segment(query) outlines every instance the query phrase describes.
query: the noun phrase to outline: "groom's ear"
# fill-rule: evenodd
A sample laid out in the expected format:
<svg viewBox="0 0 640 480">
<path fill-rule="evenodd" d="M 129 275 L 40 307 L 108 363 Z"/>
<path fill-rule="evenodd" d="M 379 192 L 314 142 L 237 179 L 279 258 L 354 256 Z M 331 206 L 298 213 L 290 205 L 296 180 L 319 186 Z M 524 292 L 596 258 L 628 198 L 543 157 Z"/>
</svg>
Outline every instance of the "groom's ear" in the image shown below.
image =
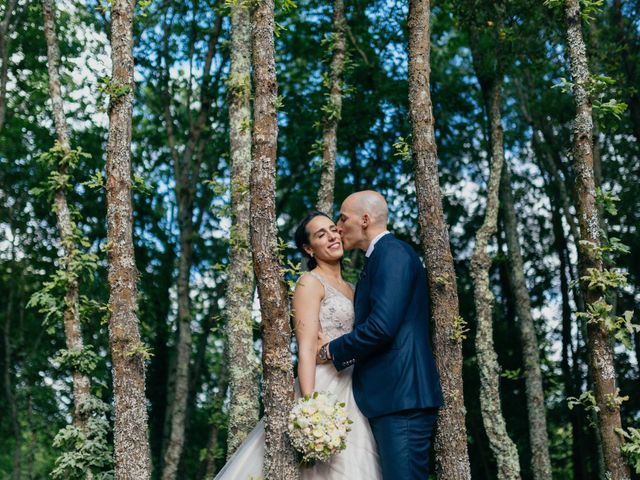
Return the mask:
<svg viewBox="0 0 640 480">
<path fill-rule="evenodd" d="M 364 213 L 361 220 L 362 228 L 365 229 L 371 224 L 371 219 L 368 213 Z"/>
</svg>

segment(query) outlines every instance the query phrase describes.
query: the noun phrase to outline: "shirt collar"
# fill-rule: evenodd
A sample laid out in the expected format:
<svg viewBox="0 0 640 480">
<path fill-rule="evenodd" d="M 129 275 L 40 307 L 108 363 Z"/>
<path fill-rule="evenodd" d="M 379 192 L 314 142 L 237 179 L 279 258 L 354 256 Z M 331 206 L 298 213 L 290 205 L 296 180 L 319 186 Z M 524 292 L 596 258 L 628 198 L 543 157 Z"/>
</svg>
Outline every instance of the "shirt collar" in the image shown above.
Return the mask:
<svg viewBox="0 0 640 480">
<path fill-rule="evenodd" d="M 376 243 L 385 235 L 391 233 L 387 230 L 385 230 L 385 231 L 377 235 L 371 242 L 365 254 L 365 257 L 369 258 L 373 251 Z"/>
</svg>

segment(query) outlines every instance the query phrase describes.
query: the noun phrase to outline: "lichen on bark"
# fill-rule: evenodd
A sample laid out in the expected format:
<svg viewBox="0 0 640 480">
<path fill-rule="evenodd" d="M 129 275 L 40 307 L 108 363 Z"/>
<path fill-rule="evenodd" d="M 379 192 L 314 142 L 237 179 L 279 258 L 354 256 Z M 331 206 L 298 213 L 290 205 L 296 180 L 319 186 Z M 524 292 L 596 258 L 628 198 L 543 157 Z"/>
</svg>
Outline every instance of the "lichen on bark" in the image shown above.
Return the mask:
<svg viewBox="0 0 640 480">
<path fill-rule="evenodd" d="M 500 368 L 494 346 L 492 319 L 494 298 L 489 285 L 489 271 L 492 263 L 488 253 L 488 243 L 497 230 L 500 178 L 504 160 L 503 131 L 500 112 L 501 102 L 502 79 L 497 75 L 492 78 L 480 82 L 483 88 L 490 125 L 490 143 L 491 147 L 489 180 L 487 188 L 487 199 L 485 216 L 482 225 L 476 235 L 476 242 L 471 260 L 471 274 L 474 286 L 474 300 L 477 319 L 476 344 L 477 360 L 480 376 L 480 400 L 483 423 L 488 437 L 491 449 L 496 459 L 499 479 L 520 479 L 519 455 L 516 446 L 507 433 L 505 421 L 502 412 L 499 389 L 499 376 Z"/>
<path fill-rule="evenodd" d="M 108 276 L 110 289 L 109 302 L 109 337 L 114 388 L 114 438 L 115 480 L 143 480 L 151 478 L 151 471 L 145 391 L 145 365 L 141 355 L 129 355 L 130 351 L 141 342 L 138 320 L 136 314 L 137 289 L 136 284 L 138 276 L 134 256 L 132 232 L 131 173 L 131 142 L 133 87 L 133 20 L 135 0 L 112 0 L 111 5 L 111 55 L 113 80 L 130 87 L 126 94 L 111 98 L 109 106 L 109 134 L 107 144 L 107 169 L 106 186 L 107 206 Z"/>
<path fill-rule="evenodd" d="M 271 479 L 293 480 L 299 477 L 294 453 L 287 438 L 287 419 L 294 400 L 293 375 L 290 353 L 291 329 L 289 320 L 288 297 L 278 254 L 275 203 L 276 158 L 278 133 L 277 116 L 277 87 L 274 40 L 274 0 L 259 0 L 252 16 L 252 62 L 254 70 L 254 119 L 252 133 L 252 153 L 250 231 L 254 268 L 256 276 L 262 316 L 265 423 L 265 440 L 264 477 Z"/>
<path fill-rule="evenodd" d="M 527 406 L 527 412 L 529 423 L 529 435 L 531 454 L 531 463 L 533 474 L 535 480 L 549 480 L 552 476 L 551 463 L 549 453 L 549 440 L 547 432 L 546 413 L 540 364 L 539 343 L 536 334 L 529 295 L 525 279 L 523 261 L 518 233 L 516 211 L 512 194 L 511 175 L 506 161 L 503 166 L 500 190 L 501 208 L 503 213 L 504 225 L 507 243 L 510 272 L 508 276 L 514 293 L 516 314 L 519 320 L 519 325 L 523 359 Z"/>
<path fill-rule="evenodd" d="M 333 19 L 334 31 L 331 38 L 332 58 L 330 67 L 328 104 L 323 117 L 323 130 L 322 137 L 323 147 L 320 185 L 316 207 L 320 211 L 332 217 L 335 179 L 335 170 L 337 151 L 337 130 L 342 108 L 342 73 L 345 62 L 345 39 L 346 23 L 343 0 L 333 0 Z"/>
<path fill-rule="evenodd" d="M 430 2 L 426 0 L 410 0 L 408 21 L 409 33 L 409 101 L 413 143 L 412 150 L 417 199 L 419 211 L 420 237 L 424 253 L 430 291 L 434 353 L 445 401 L 444 407 L 440 409 L 435 437 L 435 468 L 437 477 L 458 480 L 470 480 L 470 467 L 468 455 L 462 376 L 462 351 L 456 279 L 448 232 L 444 217 L 439 180 L 430 87 Z"/>
<path fill-rule="evenodd" d="M 253 348 L 253 321 L 251 313 L 251 303 L 253 299 L 254 283 L 249 240 L 250 206 L 250 192 L 248 188 L 251 172 L 251 130 L 245 127 L 251 123 L 250 100 L 251 91 L 250 78 L 251 34 L 250 13 L 241 1 L 231 5 L 231 64 L 229 76 L 229 114 L 231 169 L 231 213 L 232 221 L 226 299 L 226 319 L 227 355 L 230 391 L 227 459 L 231 456 L 258 421 L 259 411 L 259 392 L 257 362 Z"/>
<path fill-rule="evenodd" d="M 592 108 L 588 87 L 591 78 L 589 71 L 585 45 L 582 32 L 582 22 L 581 9 L 579 0 L 564 0 L 564 14 L 566 25 L 567 52 L 573 85 L 572 91 L 575 103 L 576 113 L 573 128 L 573 156 L 575 173 L 576 209 L 580 230 L 578 249 L 580 275 L 587 309 L 603 299 L 603 292 L 598 288 L 590 288 L 584 279 L 590 271 L 603 272 L 602 256 L 598 254 L 601 243 L 599 211 L 596 205 L 592 139 L 593 131 Z M 610 334 L 600 322 L 587 322 L 587 337 L 589 361 L 592 373 L 596 400 L 599 410 L 597 415 L 606 472 L 612 480 L 624 480 L 630 477 L 629 468 L 624 459 L 621 450 L 622 440 L 616 429 L 621 428 L 620 406 L 607 401 L 617 393 L 614 363 Z"/>
<path fill-rule="evenodd" d="M 78 255 L 79 249 L 74 231 L 75 227 L 67 200 L 66 191 L 68 187 L 65 181 L 54 193 L 54 209 L 63 250 L 62 267 L 69 277 L 65 287 L 63 320 L 65 340 L 67 351 L 83 351 L 84 346 L 79 309 L 79 293 L 78 272 L 74 272 L 74 256 Z M 47 59 L 49 91 L 52 107 L 52 112 L 61 156 L 58 165 L 58 174 L 66 179 L 68 168 L 62 159 L 71 152 L 68 127 L 64 111 L 59 70 L 60 66 L 60 54 L 55 25 L 55 5 L 53 0 L 43 0 L 44 30 L 47 47 Z M 73 414 L 74 424 L 87 434 L 87 416 L 82 413 L 81 405 L 88 403 L 91 395 L 91 383 L 88 374 L 73 366 L 72 371 L 74 410 Z M 86 478 L 93 478 L 90 469 L 86 474 Z"/>
</svg>

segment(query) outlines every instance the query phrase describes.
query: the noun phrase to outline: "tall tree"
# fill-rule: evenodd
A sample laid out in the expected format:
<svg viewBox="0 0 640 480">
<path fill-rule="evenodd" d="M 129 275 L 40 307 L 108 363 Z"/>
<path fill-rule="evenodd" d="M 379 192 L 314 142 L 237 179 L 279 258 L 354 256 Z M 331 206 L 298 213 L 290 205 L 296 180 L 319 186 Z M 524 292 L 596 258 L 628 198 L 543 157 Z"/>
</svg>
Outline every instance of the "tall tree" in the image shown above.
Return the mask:
<svg viewBox="0 0 640 480">
<path fill-rule="evenodd" d="M 11 425 L 11 432 L 14 438 L 13 453 L 11 476 L 12 480 L 20 480 L 22 473 L 22 430 L 18 415 L 18 407 L 12 382 L 11 361 L 12 354 L 11 337 L 11 326 L 15 321 L 13 311 L 14 307 L 15 291 L 10 287 L 5 306 L 6 308 L 3 329 L 4 365 L 3 372 L 3 389 L 6 400 L 8 413 Z M 11 266 L 10 274 L 14 274 L 16 244 L 15 246 L 15 236 L 9 247 L 9 257 L 6 263 Z"/>
<path fill-rule="evenodd" d="M 498 214 L 500 174 L 504 160 L 503 141 L 503 131 L 500 112 L 502 81 L 495 79 L 490 88 L 488 107 L 491 126 L 491 138 L 490 175 L 487 190 L 486 212 L 482 226 L 476 234 L 476 242 L 471 262 L 471 273 L 474 284 L 474 299 L 477 317 L 476 348 L 481 383 L 480 398 L 483 422 L 497 463 L 499 479 L 520 479 L 520 472 L 518 452 L 515 445 L 508 435 L 500 402 L 499 385 L 499 365 L 493 342 L 492 314 L 494 297 L 489 287 L 489 270 L 491 266 L 491 259 L 487 251 L 489 240 L 497 230 L 497 218 Z"/>
<path fill-rule="evenodd" d="M 539 480 L 551 479 L 552 472 L 549 451 L 549 440 L 547 431 L 546 412 L 540 364 L 539 345 L 531 309 L 531 303 L 525 279 L 524 266 L 520 245 L 520 238 L 518 234 L 518 225 L 512 191 L 511 175 L 506 161 L 502 169 L 500 191 L 500 205 L 503 215 L 506 240 L 509 256 L 509 280 L 515 299 L 515 309 L 519 322 L 520 336 L 522 348 L 527 404 L 527 411 L 529 422 L 529 434 L 531 454 L 531 463 L 534 479 Z"/>
<path fill-rule="evenodd" d="M 250 67 L 251 45 L 251 25 L 249 8 L 240 0 L 231 6 L 231 66 L 227 83 L 229 91 L 229 124 L 231 167 L 231 214 L 232 220 L 226 300 L 226 329 L 230 392 L 227 458 L 231 456 L 258 421 L 259 413 L 259 400 L 258 375 L 253 347 L 253 324 L 251 309 L 254 287 L 249 233 L 250 213 L 251 146 L 251 106 L 250 102 L 251 88 Z"/>
<path fill-rule="evenodd" d="M 578 247 L 582 285 L 585 292 L 586 310 L 592 314 L 606 303 L 603 290 L 588 280 L 603 275 L 603 265 L 600 234 L 600 221 L 596 200 L 593 161 L 593 146 L 592 141 L 593 129 L 592 106 L 588 90 L 591 81 L 582 31 L 582 18 L 579 0 L 564 0 L 564 13 L 566 28 L 567 51 L 573 85 L 572 91 L 576 109 L 576 114 L 573 129 L 573 156 L 575 173 L 576 208 L 580 229 L 580 239 Z M 596 402 L 598 407 L 598 421 L 606 470 L 613 480 L 629 478 L 629 470 L 621 452 L 622 439 L 615 429 L 621 428 L 620 405 L 614 400 L 619 397 L 616 385 L 616 375 L 610 335 L 600 318 L 596 316 L 593 321 L 587 321 L 589 362 L 593 376 Z"/>
<path fill-rule="evenodd" d="M 290 353 L 291 329 L 289 319 L 288 296 L 279 257 L 276 226 L 275 193 L 277 143 L 278 134 L 277 111 L 278 96 L 275 59 L 274 34 L 274 0 L 260 0 L 253 13 L 252 24 L 252 60 L 254 71 L 254 120 L 252 132 L 251 210 L 251 245 L 262 315 L 265 424 L 265 445 L 264 474 L 265 478 L 292 480 L 298 477 L 295 457 L 287 439 L 287 418 L 293 403 L 293 374 Z"/>
<path fill-rule="evenodd" d="M 0 23 L 0 84 L 0 131 L 2 131 L 5 122 L 6 108 L 6 98 L 8 75 L 8 65 L 11 39 L 10 30 L 12 17 L 16 8 L 17 0 L 8 0 L 5 4 L 2 20 Z"/>
<path fill-rule="evenodd" d="M 62 262 L 68 275 L 64 300 L 64 311 L 63 316 L 66 345 L 69 352 L 82 353 L 84 345 L 79 313 L 78 272 L 74 270 L 74 258 L 77 254 L 78 250 L 71 213 L 67 202 L 66 191 L 67 185 L 65 184 L 55 191 L 55 209 L 60 237 L 64 253 Z M 59 147 L 61 148 L 58 172 L 61 177 L 66 176 L 68 165 L 66 161 L 71 152 L 68 129 L 64 111 L 59 71 L 60 59 L 59 46 L 55 26 L 55 5 L 53 0 L 43 0 L 44 26 L 48 57 L 49 91 Z M 83 372 L 76 366 L 73 370 L 74 414 L 74 423 L 82 429 L 86 427 L 86 420 L 80 413 L 82 404 L 88 401 L 90 394 L 90 380 L 87 374 Z"/>
<path fill-rule="evenodd" d="M 194 220 L 194 214 L 196 190 L 199 183 L 202 159 L 206 139 L 203 135 L 214 95 L 211 84 L 211 67 L 220 36 L 222 21 L 222 16 L 218 14 L 213 23 L 207 46 L 200 95 L 200 108 L 194 122 L 190 122 L 187 142 L 181 153 L 175 133 L 170 98 L 167 94 L 164 111 L 168 141 L 173 161 L 175 178 L 175 187 L 178 209 L 178 220 L 180 235 L 180 248 L 177 285 L 178 301 L 178 338 L 176 347 L 175 372 L 175 381 L 169 409 L 170 432 L 163 459 L 162 480 L 172 480 L 176 478 L 180 461 L 184 447 L 189 384 L 189 374 L 192 345 L 190 294 L 190 278 L 193 261 L 193 243 L 199 226 Z M 169 81 L 169 63 L 165 62 L 165 82 Z M 165 85 L 165 96 L 169 86 Z M 167 30 L 165 38 L 170 34 Z"/>
<path fill-rule="evenodd" d="M 119 480 L 130 479 L 150 479 L 151 469 L 145 391 L 145 358 L 148 354 L 141 340 L 137 315 L 137 292 L 136 283 L 138 275 L 134 255 L 132 232 L 133 213 L 131 197 L 131 136 L 134 89 L 133 34 L 133 21 L 135 0 L 114 0 L 111 4 L 111 49 L 112 75 L 109 81 L 110 98 L 109 109 L 109 133 L 107 145 L 106 185 L 107 207 L 107 246 L 109 266 L 108 278 L 110 287 L 109 306 L 109 333 L 114 391 L 115 414 L 114 423 L 115 478 Z"/>
<path fill-rule="evenodd" d="M 475 342 L 478 366 L 480 371 L 480 400 L 483 423 L 488 437 L 491 449 L 496 459 L 499 479 L 520 479 L 519 455 L 515 444 L 508 434 L 501 406 L 499 387 L 499 373 L 500 369 L 493 339 L 493 309 L 494 297 L 491 291 L 489 274 L 492 262 L 488 250 L 490 240 L 496 234 L 499 205 L 499 192 L 501 173 L 504 162 L 504 136 L 501 113 L 503 78 L 503 61 L 501 47 L 500 31 L 503 27 L 503 4 L 495 4 L 498 20 L 493 40 L 494 50 L 492 55 L 478 50 L 478 34 L 472 28 L 471 32 L 474 66 L 482 92 L 489 126 L 490 162 L 490 172 L 487 188 L 486 208 L 482 225 L 476 234 L 475 244 L 471 261 L 471 275 L 474 287 L 474 301 L 477 319 L 477 328 Z"/>
<path fill-rule="evenodd" d="M 409 103 L 412 131 L 412 149 L 422 248 L 424 252 L 430 289 L 434 352 L 445 400 L 444 407 L 440 409 L 435 439 L 437 477 L 449 479 L 470 479 L 462 376 L 462 341 L 464 337 L 464 320 L 460 317 L 455 273 L 447 226 L 445 222 L 439 180 L 437 149 L 435 138 L 430 87 L 430 0 L 410 0 L 408 21 L 409 35 Z"/>
<path fill-rule="evenodd" d="M 330 42 L 332 54 L 328 84 L 329 90 L 328 101 L 323 107 L 323 125 L 322 142 L 323 146 L 321 179 L 316 206 L 317 210 L 321 211 L 331 216 L 333 208 L 335 177 L 335 169 L 337 150 L 337 130 L 342 108 L 342 72 L 345 64 L 346 32 L 346 23 L 343 0 L 334 0 L 333 7 L 333 20 L 334 30 Z"/>
<path fill-rule="evenodd" d="M 572 336 L 572 313 L 569 301 L 569 284 L 567 243 L 562 224 L 560 208 L 556 205 L 552 212 L 552 218 L 554 237 L 554 244 L 560 264 L 558 271 L 560 278 L 560 291 L 562 298 L 562 350 L 561 367 L 563 379 L 564 392 L 566 397 L 576 397 L 577 390 L 576 386 L 581 383 L 580 374 L 578 368 L 577 348 L 574 348 Z M 572 435 L 572 452 L 573 478 L 587 478 L 587 472 L 588 462 L 584 462 L 582 457 L 587 450 L 583 428 L 583 415 L 576 409 L 565 408 L 570 420 Z"/>
</svg>

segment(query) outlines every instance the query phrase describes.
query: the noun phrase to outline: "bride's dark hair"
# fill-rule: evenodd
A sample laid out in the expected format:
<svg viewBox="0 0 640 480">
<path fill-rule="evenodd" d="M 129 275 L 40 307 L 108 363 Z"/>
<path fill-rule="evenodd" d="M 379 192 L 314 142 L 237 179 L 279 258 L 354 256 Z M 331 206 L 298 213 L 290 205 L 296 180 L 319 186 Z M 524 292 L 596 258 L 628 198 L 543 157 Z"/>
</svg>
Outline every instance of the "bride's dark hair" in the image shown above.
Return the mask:
<svg viewBox="0 0 640 480">
<path fill-rule="evenodd" d="M 309 270 L 313 269 L 318 265 L 315 259 L 304 250 L 304 245 L 309 245 L 309 233 L 306 228 L 309 222 L 318 216 L 323 216 L 332 220 L 327 214 L 319 211 L 312 211 L 301 221 L 296 230 L 295 235 L 295 239 L 296 247 L 307 260 L 307 265 Z"/>
</svg>

